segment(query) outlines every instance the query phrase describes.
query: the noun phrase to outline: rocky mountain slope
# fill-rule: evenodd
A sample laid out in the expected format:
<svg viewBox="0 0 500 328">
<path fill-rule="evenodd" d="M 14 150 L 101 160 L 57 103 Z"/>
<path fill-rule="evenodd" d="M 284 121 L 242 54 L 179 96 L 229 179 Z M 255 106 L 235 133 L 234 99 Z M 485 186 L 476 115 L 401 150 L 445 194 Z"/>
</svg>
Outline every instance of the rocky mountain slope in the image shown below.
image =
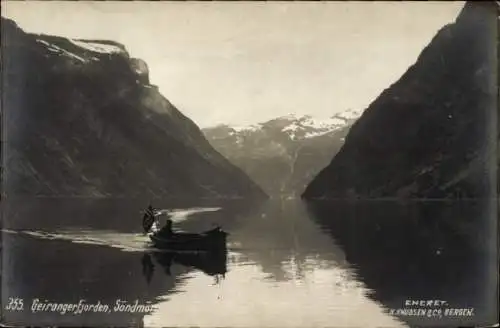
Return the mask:
<svg viewBox="0 0 500 328">
<path fill-rule="evenodd" d="M 264 196 L 263 192 L 238 168 L 233 165 L 212 148 L 198 127 L 160 94 L 155 86 L 149 83 L 147 64 L 142 60 L 130 57 L 123 45 L 111 41 L 93 40 L 72 40 L 60 37 L 25 33 L 13 21 L 2 18 L 3 102 L 3 159 L 4 167 L 3 192 L 9 196 L 25 195 L 103 197 L 179 197 L 188 198 L 205 197 L 212 198 L 229 197 Z"/>
<path fill-rule="evenodd" d="M 307 185 L 318 172 L 328 164 L 334 154 L 339 150 L 352 123 L 359 117 L 360 113 L 354 110 L 349 110 L 337 114 L 330 118 L 321 120 L 308 116 L 299 116 L 291 115 L 280 117 L 258 124 L 246 126 L 237 126 L 221 125 L 203 130 L 208 140 L 216 149 L 233 163 L 241 168 L 259 185 L 271 196 L 293 196 L 300 195 Z"/>
<path fill-rule="evenodd" d="M 425 198 L 444 197 L 463 198 L 491 196 L 495 187 L 496 142 L 497 136 L 495 126 L 497 112 L 496 93 L 496 38 L 497 32 L 495 3 L 471 2 L 466 4 L 454 23 L 443 27 L 419 56 L 417 61 L 401 78 L 382 93 L 364 112 L 360 119 L 353 125 L 342 148 L 332 161 L 312 182 L 303 194 L 305 198 L 381 197 L 414 197 Z"/>
</svg>

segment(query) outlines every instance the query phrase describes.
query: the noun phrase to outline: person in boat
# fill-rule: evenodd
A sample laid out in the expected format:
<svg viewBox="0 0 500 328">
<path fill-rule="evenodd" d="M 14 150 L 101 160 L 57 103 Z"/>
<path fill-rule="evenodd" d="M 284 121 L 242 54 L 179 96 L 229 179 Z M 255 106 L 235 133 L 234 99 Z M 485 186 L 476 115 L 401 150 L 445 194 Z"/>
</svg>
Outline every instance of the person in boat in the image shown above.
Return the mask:
<svg viewBox="0 0 500 328">
<path fill-rule="evenodd" d="M 147 234 L 151 229 L 156 230 L 159 226 L 159 222 L 158 218 L 156 214 L 156 211 L 150 204 L 144 212 L 143 221 L 143 226 L 144 230 Z"/>
<path fill-rule="evenodd" d="M 168 218 L 165 225 L 158 233 L 161 236 L 167 237 L 171 237 L 174 233 L 173 232 L 173 222 L 172 220 Z"/>
<path fill-rule="evenodd" d="M 152 217 L 156 216 L 153 214 L 155 214 L 155 210 L 152 206 L 151 204 L 147 207 L 146 211 L 147 215 L 154 216 Z"/>
</svg>

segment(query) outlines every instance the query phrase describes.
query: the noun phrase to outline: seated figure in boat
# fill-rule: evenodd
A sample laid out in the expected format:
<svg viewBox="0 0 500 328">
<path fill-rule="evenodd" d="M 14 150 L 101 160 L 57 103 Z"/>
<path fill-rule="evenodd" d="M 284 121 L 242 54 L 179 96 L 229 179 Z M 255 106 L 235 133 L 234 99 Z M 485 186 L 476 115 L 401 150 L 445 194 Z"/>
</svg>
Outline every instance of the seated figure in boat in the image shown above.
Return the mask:
<svg viewBox="0 0 500 328">
<path fill-rule="evenodd" d="M 154 209 L 150 204 L 144 212 L 143 221 L 143 226 L 145 234 L 152 234 L 163 237 L 168 238 L 174 236 L 173 227 L 173 222 L 168 216 L 168 211 L 164 210 L 159 211 L 159 210 Z M 167 218 L 166 223 L 164 227 L 160 228 L 160 223 L 159 216 L 166 214 Z"/>
<path fill-rule="evenodd" d="M 173 222 L 172 220 L 168 218 L 164 227 L 156 233 L 160 236 L 169 237 L 173 235 L 173 231 L 172 226 L 173 226 Z"/>
</svg>

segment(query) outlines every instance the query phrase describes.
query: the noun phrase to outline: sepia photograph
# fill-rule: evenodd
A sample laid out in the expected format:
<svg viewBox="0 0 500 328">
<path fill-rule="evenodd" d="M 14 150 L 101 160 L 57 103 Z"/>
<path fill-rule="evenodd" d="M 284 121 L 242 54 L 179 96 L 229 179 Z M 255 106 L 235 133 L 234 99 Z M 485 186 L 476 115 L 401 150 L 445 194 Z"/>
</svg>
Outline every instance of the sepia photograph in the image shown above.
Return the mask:
<svg viewBox="0 0 500 328">
<path fill-rule="evenodd" d="M 498 3 L 467 1 L 390 2 L 226 1 L 2 1 L 1 36 L 1 323 L 8 326 L 121 327 L 282 327 L 435 327 L 492 326 L 498 323 L 498 124 Z"/>
</svg>

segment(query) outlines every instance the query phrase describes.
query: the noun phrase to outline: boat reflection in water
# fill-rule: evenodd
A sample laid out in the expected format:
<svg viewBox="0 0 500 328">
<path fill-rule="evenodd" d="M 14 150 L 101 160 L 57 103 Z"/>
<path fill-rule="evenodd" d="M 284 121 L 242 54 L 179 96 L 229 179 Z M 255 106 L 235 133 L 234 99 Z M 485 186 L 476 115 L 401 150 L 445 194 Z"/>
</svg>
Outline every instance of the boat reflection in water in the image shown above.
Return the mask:
<svg viewBox="0 0 500 328">
<path fill-rule="evenodd" d="M 171 267 L 175 264 L 181 265 L 187 268 L 193 268 L 203 272 L 207 275 L 215 277 L 217 281 L 224 278 L 227 271 L 227 248 L 200 252 L 184 252 L 162 251 L 156 251 L 143 254 L 142 261 L 143 273 L 148 283 L 150 282 L 153 276 L 156 266 L 162 267 L 164 272 L 167 276 L 172 276 Z"/>
<path fill-rule="evenodd" d="M 173 222 L 169 217 L 169 210 L 156 210 L 150 204 L 144 212 L 143 223 L 144 233 L 149 236 L 154 247 L 156 248 L 154 252 L 143 254 L 142 261 L 143 273 L 149 285 L 153 276 L 155 267 L 155 263 L 163 268 L 166 275 L 172 276 L 171 268 L 173 264 L 179 264 L 187 269 L 194 268 L 210 276 L 215 276 L 217 282 L 223 277 L 227 271 L 226 263 L 227 259 L 227 252 L 226 239 L 228 234 L 219 227 L 211 229 L 202 233 L 174 232 L 172 228 Z M 160 225 L 159 216 L 167 215 L 166 225 L 160 229 Z"/>
</svg>

